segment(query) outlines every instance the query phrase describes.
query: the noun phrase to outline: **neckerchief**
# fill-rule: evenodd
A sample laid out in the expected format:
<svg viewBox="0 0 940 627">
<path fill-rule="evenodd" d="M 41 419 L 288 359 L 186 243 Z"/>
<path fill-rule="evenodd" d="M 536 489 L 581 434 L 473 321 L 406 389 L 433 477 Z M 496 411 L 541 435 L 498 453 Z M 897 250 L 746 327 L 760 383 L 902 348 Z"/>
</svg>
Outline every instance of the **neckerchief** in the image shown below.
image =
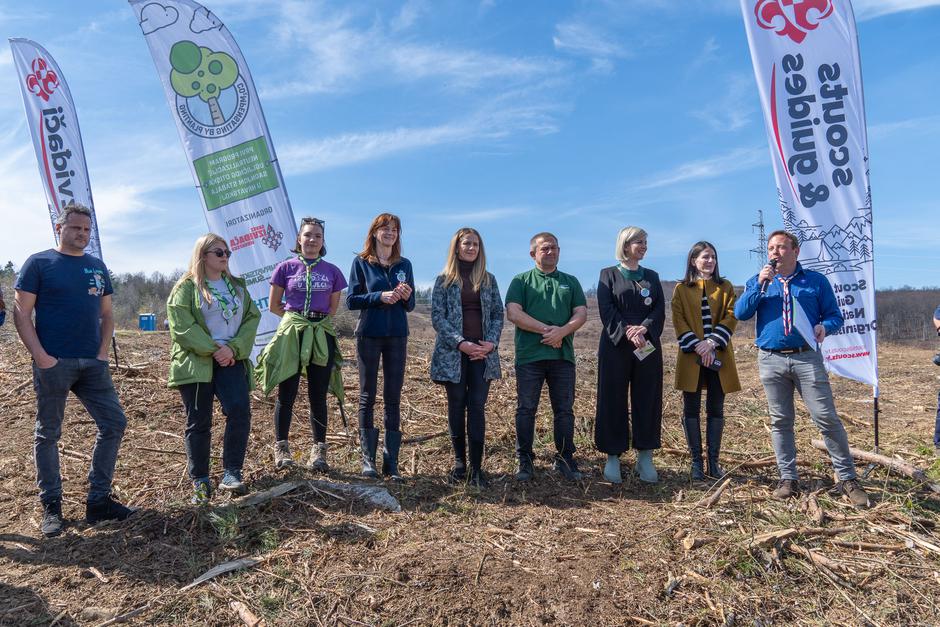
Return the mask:
<svg viewBox="0 0 940 627">
<path fill-rule="evenodd" d="M 305 318 L 309 312 L 310 301 L 312 296 L 311 277 L 311 270 L 323 259 L 320 257 L 316 258 L 313 262 L 309 263 L 307 261 L 302 255 L 298 255 L 298 259 L 304 264 L 305 270 L 305 298 L 303 311 L 302 313 Z"/>
<path fill-rule="evenodd" d="M 783 291 L 783 318 L 784 336 L 788 336 L 792 333 L 793 319 L 793 315 L 791 303 L 791 297 L 789 285 L 791 280 L 796 276 L 796 270 L 790 275 L 785 277 L 778 275 L 777 278 L 781 282 Z"/>
<path fill-rule="evenodd" d="M 227 275 L 223 274 L 222 277 L 231 298 L 231 301 L 222 294 L 211 285 L 207 279 L 206 284 L 207 288 L 212 296 L 218 303 L 222 311 L 222 316 L 227 324 L 238 312 L 239 307 L 236 289 L 229 280 Z"/>
</svg>

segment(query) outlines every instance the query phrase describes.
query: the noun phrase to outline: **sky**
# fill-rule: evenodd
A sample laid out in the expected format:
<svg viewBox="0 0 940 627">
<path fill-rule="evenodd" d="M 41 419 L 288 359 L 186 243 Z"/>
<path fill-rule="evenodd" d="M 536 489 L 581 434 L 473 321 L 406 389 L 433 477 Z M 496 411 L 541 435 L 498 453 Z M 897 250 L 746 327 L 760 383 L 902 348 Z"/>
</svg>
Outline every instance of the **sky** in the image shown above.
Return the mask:
<svg viewBox="0 0 940 627">
<path fill-rule="evenodd" d="M 600 269 L 613 263 L 616 233 L 625 225 L 641 225 L 650 235 L 645 265 L 669 280 L 682 276 L 687 250 L 701 238 L 716 243 L 722 273 L 740 285 L 760 267 L 754 223 L 761 209 L 768 232 L 781 226 L 769 150 L 738 0 L 595 0 L 588 2 L 406 0 L 377 2 L 210 0 L 204 3 L 233 33 L 250 67 L 269 126 L 295 216 L 316 216 L 326 221 L 327 259 L 346 271 L 375 214 L 388 211 L 401 216 L 403 253 L 412 260 L 418 284 L 429 285 L 441 270 L 452 233 L 471 225 L 482 233 L 489 266 L 504 291 L 512 276 L 532 267 L 527 245 L 532 234 L 547 230 L 560 237 L 560 269 L 577 276 L 585 287 L 595 285 Z M 79 114 L 105 261 L 114 272 L 168 272 L 185 267 L 195 240 L 208 229 L 169 107 L 132 8 L 121 0 L 0 0 L 0 33 L 36 40 L 55 57 L 69 84 Z M 869 130 L 876 287 L 937 286 L 940 201 L 930 192 L 940 136 L 940 39 L 940 0 L 855 0 Z M 0 265 L 11 259 L 18 268 L 28 255 L 54 244 L 9 46 L 1 48 L 0 62 Z"/>
</svg>

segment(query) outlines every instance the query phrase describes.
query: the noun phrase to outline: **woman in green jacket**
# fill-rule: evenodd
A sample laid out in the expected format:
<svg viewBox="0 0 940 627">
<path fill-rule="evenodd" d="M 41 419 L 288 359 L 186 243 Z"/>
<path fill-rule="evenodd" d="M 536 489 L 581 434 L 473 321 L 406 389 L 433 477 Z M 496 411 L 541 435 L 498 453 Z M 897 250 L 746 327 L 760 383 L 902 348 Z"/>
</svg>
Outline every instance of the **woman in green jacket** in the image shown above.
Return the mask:
<svg viewBox="0 0 940 627">
<path fill-rule="evenodd" d="M 223 446 L 223 476 L 218 489 L 243 493 L 242 470 L 250 429 L 250 390 L 253 384 L 249 359 L 261 314 L 251 297 L 244 281 L 230 273 L 228 265 L 231 252 L 222 237 L 209 233 L 197 239 L 188 270 L 175 285 L 168 298 L 167 309 L 172 344 L 168 386 L 180 390 L 187 421 L 185 436 L 189 473 L 194 485 L 193 503 L 199 505 L 207 504 L 210 498 L 209 465 L 213 397 L 218 398 L 226 418 Z"/>
</svg>

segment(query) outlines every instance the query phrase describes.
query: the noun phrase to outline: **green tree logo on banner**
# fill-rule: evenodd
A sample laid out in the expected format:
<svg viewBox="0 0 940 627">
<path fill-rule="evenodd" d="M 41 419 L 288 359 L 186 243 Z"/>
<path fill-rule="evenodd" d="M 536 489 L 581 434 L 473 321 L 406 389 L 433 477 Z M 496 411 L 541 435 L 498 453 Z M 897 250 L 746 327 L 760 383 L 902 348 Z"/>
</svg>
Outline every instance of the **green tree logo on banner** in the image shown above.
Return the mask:
<svg viewBox="0 0 940 627">
<path fill-rule="evenodd" d="M 241 123 L 247 110 L 248 97 L 244 82 L 240 80 L 237 62 L 229 55 L 223 52 L 215 52 L 208 48 L 199 46 L 193 42 L 184 40 L 172 45 L 169 57 L 171 67 L 170 82 L 179 99 L 183 99 L 184 108 L 177 108 L 184 123 L 193 133 L 206 137 L 216 137 L 226 135 L 231 132 Z M 236 88 L 237 102 L 231 111 L 223 111 L 220 101 L 221 94 L 234 86 Z M 209 118 L 202 122 L 198 113 L 190 108 L 188 99 L 197 97 L 208 106 Z"/>
</svg>

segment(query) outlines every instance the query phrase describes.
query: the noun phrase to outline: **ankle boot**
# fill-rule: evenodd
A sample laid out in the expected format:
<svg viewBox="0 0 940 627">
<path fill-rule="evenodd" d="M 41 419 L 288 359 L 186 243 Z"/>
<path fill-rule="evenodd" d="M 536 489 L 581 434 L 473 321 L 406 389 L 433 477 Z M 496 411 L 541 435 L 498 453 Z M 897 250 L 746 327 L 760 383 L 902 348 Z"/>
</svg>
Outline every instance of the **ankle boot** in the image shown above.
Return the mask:
<svg viewBox="0 0 940 627">
<path fill-rule="evenodd" d="M 454 466 L 448 476 L 448 481 L 453 485 L 461 484 L 465 481 L 467 468 L 466 457 L 466 440 L 465 436 L 451 437 L 455 460 Z M 471 451 L 473 445 L 471 442 Z"/>
<path fill-rule="evenodd" d="M 719 463 L 719 457 L 724 424 L 724 417 L 707 417 L 706 429 L 708 474 L 712 478 L 719 479 L 725 476 L 725 472 L 721 467 Z"/>
<path fill-rule="evenodd" d="M 383 461 L 382 474 L 390 478 L 395 481 L 403 480 L 399 473 L 398 466 L 398 461 L 402 435 L 400 431 L 386 431 L 383 449 Z"/>
<path fill-rule="evenodd" d="M 682 421 L 686 439 L 691 456 L 691 481 L 705 481 L 705 476 L 702 455 L 702 438 L 700 428 L 700 420 L 696 415 L 695 417 L 685 416 Z"/>
<path fill-rule="evenodd" d="M 651 449 L 637 449 L 636 454 L 636 469 L 639 476 L 640 480 L 646 483 L 658 483 L 658 474 L 652 460 L 653 452 Z"/>
<path fill-rule="evenodd" d="M 609 453 L 603 474 L 604 478 L 608 481 L 615 484 L 621 484 L 622 482 L 621 467 L 620 460 L 618 455 L 610 455 Z"/>
<path fill-rule="evenodd" d="M 371 429 L 360 429 L 360 438 L 362 458 L 362 475 L 369 478 L 378 478 L 378 473 L 376 467 L 376 456 L 379 433 L 378 429 L 373 428 Z"/>
<path fill-rule="evenodd" d="M 486 488 L 489 484 L 482 470 L 482 461 L 484 450 L 484 442 L 472 440 L 469 442 L 470 472 L 470 482 L 471 486 L 479 488 Z"/>
</svg>

